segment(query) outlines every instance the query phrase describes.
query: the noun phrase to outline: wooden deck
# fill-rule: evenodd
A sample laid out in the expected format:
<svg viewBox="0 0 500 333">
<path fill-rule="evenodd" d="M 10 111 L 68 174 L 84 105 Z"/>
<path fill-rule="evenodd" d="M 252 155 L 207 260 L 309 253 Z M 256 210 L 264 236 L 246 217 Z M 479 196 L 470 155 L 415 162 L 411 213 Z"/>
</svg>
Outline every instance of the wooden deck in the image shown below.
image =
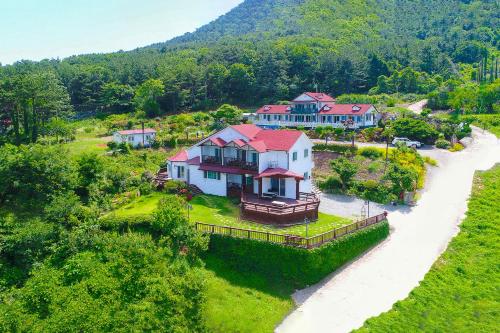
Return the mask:
<svg viewBox="0 0 500 333">
<path fill-rule="evenodd" d="M 241 218 L 265 224 L 288 225 L 303 223 L 306 218 L 310 221 L 314 221 L 318 219 L 318 210 L 320 201 L 314 194 L 300 193 L 300 200 L 285 198 L 267 199 L 259 198 L 258 195 L 244 193 L 241 199 Z M 278 201 L 284 203 L 282 206 L 276 205 L 271 202 Z"/>
</svg>

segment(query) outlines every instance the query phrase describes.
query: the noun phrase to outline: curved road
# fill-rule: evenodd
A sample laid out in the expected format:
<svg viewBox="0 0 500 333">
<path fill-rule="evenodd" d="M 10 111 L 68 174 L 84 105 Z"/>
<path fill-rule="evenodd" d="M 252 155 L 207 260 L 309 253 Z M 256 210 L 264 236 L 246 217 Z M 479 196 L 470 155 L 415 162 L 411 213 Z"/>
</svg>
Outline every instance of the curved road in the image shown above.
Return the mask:
<svg viewBox="0 0 500 333">
<path fill-rule="evenodd" d="M 366 319 L 389 310 L 396 301 L 406 298 L 410 291 L 418 285 L 438 257 L 446 248 L 449 241 L 458 231 L 458 226 L 466 211 L 468 198 L 470 194 L 474 172 L 491 168 L 494 164 L 500 162 L 500 141 L 491 134 L 482 132 L 475 127 L 473 131 L 474 143 L 462 152 L 440 154 L 434 150 L 421 152 L 425 155 L 431 155 L 439 160 L 439 168 L 434 169 L 428 182 L 427 187 L 417 205 L 405 211 L 397 211 L 389 214 L 391 233 L 387 239 L 364 255 L 333 274 L 317 285 L 297 292 L 293 295 L 296 302 L 301 305 L 285 319 L 276 332 L 348 332 L 361 326 Z"/>
</svg>

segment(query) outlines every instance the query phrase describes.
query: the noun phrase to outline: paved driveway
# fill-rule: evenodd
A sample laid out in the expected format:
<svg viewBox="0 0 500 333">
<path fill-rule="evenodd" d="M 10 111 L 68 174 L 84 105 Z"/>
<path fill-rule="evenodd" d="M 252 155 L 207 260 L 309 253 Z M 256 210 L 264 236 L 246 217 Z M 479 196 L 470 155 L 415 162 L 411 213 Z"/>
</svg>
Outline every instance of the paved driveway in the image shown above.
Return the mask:
<svg viewBox="0 0 500 333">
<path fill-rule="evenodd" d="M 458 231 L 458 226 L 465 213 L 475 170 L 482 170 L 490 168 L 496 163 L 500 163 L 500 141 L 490 133 L 483 133 L 473 128 L 474 143 L 462 152 L 456 153 L 432 153 L 439 159 L 440 167 L 435 169 L 428 181 L 427 188 L 416 206 L 406 211 L 391 212 L 388 217 L 391 228 L 391 234 L 385 241 L 314 286 L 297 292 L 293 295 L 296 302 L 301 305 L 275 330 L 278 332 L 348 332 L 361 326 L 366 319 L 389 310 L 396 301 L 406 298 L 409 292 L 419 284 L 434 262 L 446 248 L 449 241 Z"/>
</svg>

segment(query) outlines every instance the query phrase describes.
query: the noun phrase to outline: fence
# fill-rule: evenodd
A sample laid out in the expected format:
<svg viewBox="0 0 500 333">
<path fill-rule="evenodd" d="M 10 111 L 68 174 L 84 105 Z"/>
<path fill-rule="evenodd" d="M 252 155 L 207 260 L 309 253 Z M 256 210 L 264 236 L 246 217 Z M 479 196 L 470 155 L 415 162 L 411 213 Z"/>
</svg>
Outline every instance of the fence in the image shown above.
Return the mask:
<svg viewBox="0 0 500 333">
<path fill-rule="evenodd" d="M 270 242 L 283 245 L 310 249 L 317 247 L 346 235 L 357 231 L 386 220 L 386 212 L 345 226 L 334 229 L 318 235 L 306 238 L 301 236 L 282 234 L 245 229 L 201 223 L 196 223 L 196 228 L 197 230 L 205 233 L 223 235 L 233 237 L 250 239 L 254 240 Z"/>
</svg>

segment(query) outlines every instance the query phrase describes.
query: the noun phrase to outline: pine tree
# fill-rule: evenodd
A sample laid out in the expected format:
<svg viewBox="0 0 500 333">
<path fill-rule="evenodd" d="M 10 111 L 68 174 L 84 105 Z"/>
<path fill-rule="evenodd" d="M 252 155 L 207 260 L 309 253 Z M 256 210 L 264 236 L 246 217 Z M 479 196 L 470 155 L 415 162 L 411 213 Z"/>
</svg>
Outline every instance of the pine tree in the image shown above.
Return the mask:
<svg viewBox="0 0 500 333">
<path fill-rule="evenodd" d="M 493 56 L 491 60 L 490 71 L 490 75 L 489 79 L 490 83 L 493 82 L 494 78 L 494 61 Z"/>
<path fill-rule="evenodd" d="M 498 79 L 498 58 L 495 58 L 495 80 Z"/>
</svg>

